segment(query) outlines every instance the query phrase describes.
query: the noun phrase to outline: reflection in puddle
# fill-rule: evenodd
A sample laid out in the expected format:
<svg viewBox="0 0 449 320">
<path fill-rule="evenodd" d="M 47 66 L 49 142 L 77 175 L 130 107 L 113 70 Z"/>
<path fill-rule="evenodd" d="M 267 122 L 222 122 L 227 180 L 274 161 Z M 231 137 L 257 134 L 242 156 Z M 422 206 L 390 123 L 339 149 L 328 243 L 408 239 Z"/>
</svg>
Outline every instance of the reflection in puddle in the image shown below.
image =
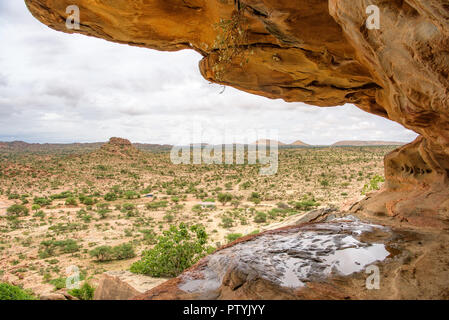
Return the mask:
<svg viewBox="0 0 449 320">
<path fill-rule="evenodd" d="M 362 242 L 357 239 L 362 233 L 380 229 L 389 232 L 387 228 L 376 225 L 364 223 L 353 217 L 346 217 L 342 219 L 336 219 L 330 222 L 308 225 L 277 232 L 264 234 L 249 241 L 240 243 L 220 251 L 208 257 L 205 266 L 194 272 L 184 274 L 180 289 L 189 292 L 208 292 L 216 290 L 220 287 L 227 272 L 235 270 L 248 281 L 253 279 L 262 278 L 285 287 L 294 288 L 301 288 L 308 282 L 328 278 L 334 273 L 346 275 L 361 271 L 377 261 L 382 261 L 390 255 L 383 244 Z"/>
</svg>

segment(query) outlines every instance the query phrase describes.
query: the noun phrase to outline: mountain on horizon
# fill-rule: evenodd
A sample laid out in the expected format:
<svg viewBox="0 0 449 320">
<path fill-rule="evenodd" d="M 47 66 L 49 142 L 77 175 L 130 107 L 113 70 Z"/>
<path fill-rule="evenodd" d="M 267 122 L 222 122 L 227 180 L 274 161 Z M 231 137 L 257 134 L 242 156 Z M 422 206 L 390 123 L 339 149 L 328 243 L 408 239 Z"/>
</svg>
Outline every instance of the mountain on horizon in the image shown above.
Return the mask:
<svg viewBox="0 0 449 320">
<path fill-rule="evenodd" d="M 310 146 L 310 144 L 308 144 L 300 140 L 298 140 L 288 145 L 295 146 Z"/>
<path fill-rule="evenodd" d="M 252 145 L 265 145 L 276 144 L 276 142 L 279 146 L 283 146 L 288 145 L 279 141 L 268 139 L 260 139 L 252 143 Z"/>
<path fill-rule="evenodd" d="M 340 141 L 333 144 L 331 145 L 334 146 L 399 146 L 407 144 L 403 142 L 383 141 L 366 141 L 352 140 L 349 140 L 345 141 Z"/>
</svg>

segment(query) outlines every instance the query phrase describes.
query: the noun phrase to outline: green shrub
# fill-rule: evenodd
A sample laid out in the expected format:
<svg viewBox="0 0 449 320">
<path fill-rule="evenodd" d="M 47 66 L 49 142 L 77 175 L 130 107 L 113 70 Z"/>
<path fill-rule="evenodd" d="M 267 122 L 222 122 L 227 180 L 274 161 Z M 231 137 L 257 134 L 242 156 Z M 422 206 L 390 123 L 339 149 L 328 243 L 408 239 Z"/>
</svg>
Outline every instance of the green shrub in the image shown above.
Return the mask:
<svg viewBox="0 0 449 320">
<path fill-rule="evenodd" d="M 233 198 L 232 194 L 228 193 L 219 193 L 217 197 L 219 202 L 220 202 L 224 205 L 228 202 L 230 202 Z"/>
<path fill-rule="evenodd" d="M 28 215 L 29 211 L 29 209 L 22 205 L 16 204 L 13 205 L 7 208 L 7 212 L 9 215 L 16 216 L 24 216 Z"/>
<path fill-rule="evenodd" d="M 257 212 L 254 218 L 254 222 L 259 223 L 265 223 L 267 220 L 267 214 L 263 212 Z"/>
<path fill-rule="evenodd" d="M 226 236 L 227 241 L 230 243 L 244 236 L 242 235 L 244 234 L 238 233 L 231 233 Z"/>
<path fill-rule="evenodd" d="M 222 227 L 227 229 L 232 227 L 234 222 L 234 220 L 230 217 L 226 216 L 221 218 L 222 222 L 221 227 L 222 225 Z"/>
<path fill-rule="evenodd" d="M 124 197 L 127 199 L 133 199 L 140 198 L 140 194 L 134 191 L 127 191 L 124 193 Z"/>
<path fill-rule="evenodd" d="M 114 256 L 114 254 L 113 250 L 111 246 L 108 246 L 104 245 L 106 246 L 101 246 L 97 247 L 89 252 L 90 256 L 94 257 L 98 260 L 96 261 L 102 261 L 102 262 L 106 261 L 110 261 L 113 260 Z"/>
<path fill-rule="evenodd" d="M 152 230 L 141 230 L 140 232 L 142 233 L 144 237 L 143 236 L 143 241 L 146 243 L 144 244 L 153 245 L 157 243 L 157 237 L 156 233 Z"/>
<path fill-rule="evenodd" d="M 154 201 L 146 204 L 146 209 L 149 210 L 156 210 L 160 208 L 164 208 L 167 207 L 168 203 L 167 201 Z"/>
<path fill-rule="evenodd" d="M 379 190 L 380 188 L 379 184 L 385 182 L 385 178 L 381 176 L 377 175 L 375 175 L 369 182 L 368 184 L 365 184 L 362 190 L 362 195 L 364 195 L 369 192 Z"/>
<path fill-rule="evenodd" d="M 256 192 L 252 192 L 251 196 L 247 199 L 250 201 L 256 203 L 254 204 L 259 204 L 261 202 L 261 198 L 260 194 Z"/>
<path fill-rule="evenodd" d="M 58 290 L 66 288 L 66 278 L 55 278 L 57 279 L 53 279 L 49 281 L 47 282 L 55 286 L 55 290 Z"/>
<path fill-rule="evenodd" d="M 313 199 L 307 199 L 305 200 L 304 200 L 297 202 L 294 203 L 294 208 L 298 210 L 307 211 L 315 208 L 320 204 Z"/>
<path fill-rule="evenodd" d="M 71 239 L 63 240 L 58 241 L 52 240 L 42 241 L 40 245 L 39 254 L 39 258 L 44 259 L 53 256 L 57 254 L 63 254 L 74 253 L 79 251 L 80 247 L 75 240 Z"/>
<path fill-rule="evenodd" d="M 133 246 L 125 243 L 125 244 L 118 245 L 114 247 L 109 246 L 105 245 L 106 246 L 100 246 L 90 251 L 89 254 L 97 259 L 97 261 L 105 262 L 106 261 L 121 260 L 128 259 L 132 258 L 136 256 Z"/>
<path fill-rule="evenodd" d="M 109 201 L 113 201 L 117 200 L 117 195 L 113 192 L 109 192 L 104 195 L 104 200 Z"/>
<path fill-rule="evenodd" d="M 33 295 L 26 291 L 16 286 L 11 285 L 6 283 L 0 283 L 0 301 L 7 300 L 34 300 L 36 299 Z"/>
<path fill-rule="evenodd" d="M 74 197 L 73 196 L 72 192 L 68 191 L 64 191 L 66 192 L 63 192 L 59 194 L 52 195 L 49 197 L 53 200 L 58 199 L 65 199 L 70 197 Z"/>
<path fill-rule="evenodd" d="M 112 252 L 113 250 L 113 255 L 115 260 L 122 260 L 134 258 L 136 255 L 134 251 L 134 249 L 132 245 L 128 243 L 125 243 L 120 245 L 113 247 Z"/>
<path fill-rule="evenodd" d="M 126 203 L 122 205 L 122 207 L 124 211 L 130 211 L 136 209 L 136 206 L 134 204 Z"/>
<path fill-rule="evenodd" d="M 199 213 L 201 213 L 203 210 L 202 206 L 199 204 L 197 204 L 192 207 L 192 212 Z"/>
<path fill-rule="evenodd" d="M 51 205 L 52 201 L 52 200 L 45 197 L 35 197 L 33 201 L 33 204 L 37 204 L 41 206 L 41 207 Z"/>
<path fill-rule="evenodd" d="M 81 288 L 79 289 L 74 289 L 69 291 L 68 293 L 73 296 L 81 300 L 93 300 L 95 289 L 86 282 L 85 282 Z"/>
<path fill-rule="evenodd" d="M 74 197 L 70 197 L 66 199 L 65 204 L 65 205 L 72 206 L 76 206 L 77 204 L 77 202 L 75 198 Z"/>
<path fill-rule="evenodd" d="M 82 203 L 87 206 L 91 206 L 95 203 L 94 202 L 93 198 L 89 197 L 83 197 L 81 198 L 80 196 L 80 199 L 81 203 Z"/>
<path fill-rule="evenodd" d="M 154 248 L 143 252 L 141 260 L 135 263 L 131 267 L 131 271 L 135 273 L 149 275 L 155 277 L 175 277 L 194 264 L 213 249 L 206 247 L 207 239 L 207 234 L 202 226 L 196 225 L 189 228 L 183 222 L 178 226 L 171 226 L 169 230 L 163 232 L 163 235 L 158 237 L 158 242 Z"/>
<path fill-rule="evenodd" d="M 36 212 L 33 216 L 33 217 L 44 218 L 45 216 L 45 215 L 44 211 L 40 210 Z"/>
</svg>

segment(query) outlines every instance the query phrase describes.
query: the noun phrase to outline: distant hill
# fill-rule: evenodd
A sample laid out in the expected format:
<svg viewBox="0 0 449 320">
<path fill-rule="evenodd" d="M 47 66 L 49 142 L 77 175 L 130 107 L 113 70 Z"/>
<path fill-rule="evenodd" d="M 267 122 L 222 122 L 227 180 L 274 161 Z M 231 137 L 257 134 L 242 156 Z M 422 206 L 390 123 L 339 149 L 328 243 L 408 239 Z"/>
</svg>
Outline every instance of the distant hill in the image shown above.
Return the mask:
<svg viewBox="0 0 449 320">
<path fill-rule="evenodd" d="M 307 144 L 300 140 L 298 140 L 288 145 L 295 146 L 309 146 L 311 145 Z"/>
<path fill-rule="evenodd" d="M 47 143 L 43 144 L 35 143 L 29 143 L 21 141 L 15 141 L 11 142 L 0 142 L 0 152 L 15 152 L 19 153 L 21 152 L 44 153 L 68 154 L 90 152 L 100 150 L 105 144 L 105 142 L 83 143 L 55 144 L 51 144 Z M 168 145 L 134 143 L 133 146 L 138 149 L 144 151 L 163 151 L 170 150 L 172 146 Z M 118 143 L 120 145 L 119 140 L 124 140 L 126 139 L 112 138 L 113 144 Z"/>
<path fill-rule="evenodd" d="M 393 146 L 391 145 L 398 146 L 404 145 L 407 144 L 402 142 L 384 141 L 359 141 L 355 140 L 353 141 L 349 140 L 347 141 L 340 141 L 333 144 L 331 145 L 334 146 Z"/>
<path fill-rule="evenodd" d="M 285 146 L 286 144 L 279 141 L 267 139 L 260 139 L 255 142 L 251 144 L 255 145 L 270 145 L 272 143 L 276 144 L 276 143 L 280 146 Z"/>
</svg>

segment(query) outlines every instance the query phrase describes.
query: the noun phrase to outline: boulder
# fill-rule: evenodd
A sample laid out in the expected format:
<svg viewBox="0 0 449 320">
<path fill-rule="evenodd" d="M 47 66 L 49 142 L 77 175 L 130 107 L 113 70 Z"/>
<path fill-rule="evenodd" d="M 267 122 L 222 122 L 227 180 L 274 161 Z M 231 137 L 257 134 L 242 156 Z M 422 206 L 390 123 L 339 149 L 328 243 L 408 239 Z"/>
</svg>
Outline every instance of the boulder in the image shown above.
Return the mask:
<svg viewBox="0 0 449 320">
<path fill-rule="evenodd" d="M 111 271 L 103 274 L 95 291 L 94 300 L 128 300 L 151 289 L 156 286 L 166 281 L 168 279 L 160 278 L 153 278 L 141 275 L 137 275 L 127 271 Z"/>
</svg>

